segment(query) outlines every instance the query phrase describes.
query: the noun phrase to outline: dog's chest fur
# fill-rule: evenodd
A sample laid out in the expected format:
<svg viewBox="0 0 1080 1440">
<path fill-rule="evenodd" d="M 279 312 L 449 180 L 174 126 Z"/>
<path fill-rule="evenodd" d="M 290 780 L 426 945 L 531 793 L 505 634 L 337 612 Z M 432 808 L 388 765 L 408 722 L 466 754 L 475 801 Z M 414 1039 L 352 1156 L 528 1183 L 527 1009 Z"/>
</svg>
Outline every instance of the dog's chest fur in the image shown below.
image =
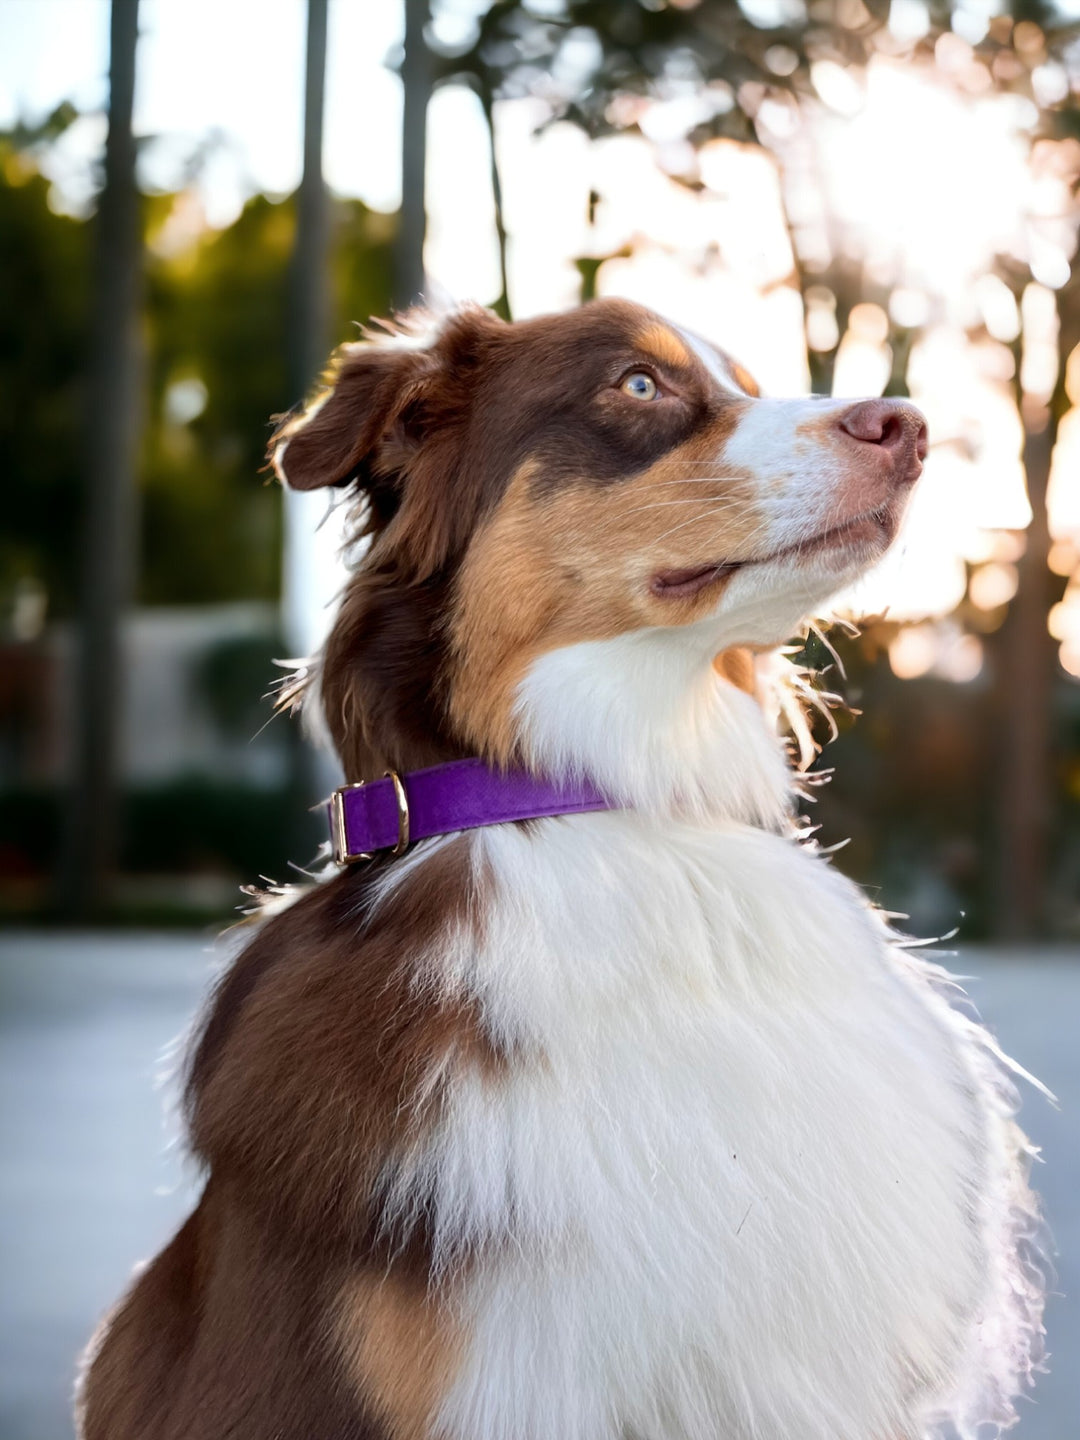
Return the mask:
<svg viewBox="0 0 1080 1440">
<path fill-rule="evenodd" d="M 475 838 L 474 861 L 488 876 L 483 939 L 463 935 L 431 963 L 442 984 L 471 991 L 513 1062 L 500 1080 L 467 1071 L 452 1084 L 437 1136 L 398 1179 L 405 1205 L 424 1194 L 435 1217 L 437 1257 L 465 1247 L 477 1257 L 459 1299 L 468 1339 L 462 1371 L 441 1408 L 437 1433 L 468 1440 L 724 1437 L 728 1440 L 899 1440 L 920 1434 L 933 1397 L 962 1369 L 970 1323 L 991 1283 L 984 1215 L 990 1141 L 971 1066 L 945 1005 L 886 937 L 853 886 L 791 840 L 738 826 L 709 831 L 615 814 L 547 822 L 529 835 L 505 829 Z"/>
</svg>

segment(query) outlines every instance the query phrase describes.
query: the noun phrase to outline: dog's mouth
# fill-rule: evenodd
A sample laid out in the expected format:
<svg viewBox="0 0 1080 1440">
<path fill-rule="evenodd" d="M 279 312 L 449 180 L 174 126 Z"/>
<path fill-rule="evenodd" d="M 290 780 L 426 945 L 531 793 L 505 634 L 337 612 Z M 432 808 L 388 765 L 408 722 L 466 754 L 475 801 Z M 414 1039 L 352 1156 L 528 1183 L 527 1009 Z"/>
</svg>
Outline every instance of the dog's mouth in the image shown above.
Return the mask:
<svg viewBox="0 0 1080 1440">
<path fill-rule="evenodd" d="M 720 561 L 693 568 L 668 570 L 654 574 L 650 587 L 653 593 L 662 598 L 685 598 L 694 596 L 712 586 L 719 586 L 739 570 L 783 560 L 800 560 L 833 548 L 844 548 L 857 544 L 875 546 L 888 545 L 895 535 L 896 516 L 892 506 L 886 505 L 872 512 L 861 514 L 844 523 L 821 532 L 817 535 L 758 557 L 739 561 Z"/>
</svg>

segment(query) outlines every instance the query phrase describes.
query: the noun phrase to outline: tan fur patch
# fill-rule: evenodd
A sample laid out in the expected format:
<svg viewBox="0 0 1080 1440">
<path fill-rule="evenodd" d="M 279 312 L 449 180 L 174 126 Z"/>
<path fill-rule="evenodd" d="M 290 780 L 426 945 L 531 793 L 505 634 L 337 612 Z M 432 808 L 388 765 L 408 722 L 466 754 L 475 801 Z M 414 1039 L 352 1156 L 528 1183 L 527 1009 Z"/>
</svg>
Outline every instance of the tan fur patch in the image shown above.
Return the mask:
<svg viewBox="0 0 1080 1440">
<path fill-rule="evenodd" d="M 670 329 L 658 323 L 650 323 L 637 333 L 636 340 L 642 350 L 657 359 L 659 363 L 676 367 L 685 367 L 692 364 L 692 358 L 687 348 L 680 338 Z"/>
<path fill-rule="evenodd" d="M 514 692 L 537 655 L 562 646 L 608 638 L 650 625 L 692 623 L 714 608 L 724 577 L 688 598 L 660 597 L 649 588 L 652 576 L 667 569 L 706 566 L 741 556 L 761 523 L 748 477 L 707 470 L 740 417 L 742 406 L 732 405 L 708 432 L 674 451 L 640 475 L 619 485 L 570 484 L 553 493 L 537 492 L 531 466 L 521 468 L 491 520 L 472 543 L 460 574 L 451 629 L 453 659 L 448 688 L 450 714 L 458 730 L 492 759 L 506 764 L 515 758 Z"/>
<path fill-rule="evenodd" d="M 736 363 L 732 365 L 732 372 L 736 381 L 745 392 L 753 397 L 760 397 L 760 389 L 754 378 L 744 367 Z"/>
<path fill-rule="evenodd" d="M 818 414 L 812 414 L 794 426 L 794 437 L 804 437 L 817 441 L 830 441 L 837 426 L 837 416 L 829 407 Z"/>
<path fill-rule="evenodd" d="M 737 688 L 755 697 L 757 693 L 757 676 L 752 652 L 747 647 L 732 647 L 716 655 L 713 662 L 714 669 L 724 679 Z"/>
<path fill-rule="evenodd" d="M 460 1362 L 463 1346 L 462 1332 L 443 1301 L 431 1293 L 422 1281 L 382 1273 L 354 1278 L 344 1288 L 339 1299 L 336 1338 L 350 1379 L 363 1403 L 386 1425 L 391 1440 L 424 1440 L 431 1434 L 431 1422 Z"/>
</svg>

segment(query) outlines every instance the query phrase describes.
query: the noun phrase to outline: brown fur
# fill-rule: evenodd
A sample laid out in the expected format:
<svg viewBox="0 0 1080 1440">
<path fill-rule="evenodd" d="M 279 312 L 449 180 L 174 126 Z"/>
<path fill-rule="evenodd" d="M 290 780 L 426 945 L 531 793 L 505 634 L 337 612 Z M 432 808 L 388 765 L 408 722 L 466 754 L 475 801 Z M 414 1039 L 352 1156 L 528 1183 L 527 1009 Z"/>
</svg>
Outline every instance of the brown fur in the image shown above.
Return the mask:
<svg viewBox="0 0 1080 1440">
<path fill-rule="evenodd" d="M 195 1214 L 134 1283 L 91 1347 L 79 1405 L 83 1440 L 422 1440 L 464 1343 L 453 1319 L 454 1287 L 476 1257 L 441 1253 L 436 1274 L 424 1197 L 404 1220 L 388 1208 L 385 1177 L 438 1125 L 448 1081 L 468 1069 L 499 1085 L 508 1059 L 491 1040 L 475 1002 L 437 982 L 426 966 L 457 930 L 475 935 L 483 924 L 485 876 L 474 874 L 467 838 L 440 847 L 378 899 L 389 861 L 345 872 L 264 921 L 217 988 L 190 1061 L 185 1100 L 192 1146 L 209 1177 Z M 741 478 L 693 484 L 747 401 L 721 392 L 676 333 L 638 306 L 605 301 L 575 313 L 508 326 L 481 310 L 452 316 L 426 348 L 363 343 L 341 350 L 318 402 L 279 427 L 274 462 L 297 488 L 351 484 L 371 549 L 351 584 L 322 661 L 321 688 L 328 723 L 350 781 L 479 752 L 509 759 L 516 744 L 509 703 L 526 664 L 544 648 L 631 628 L 663 614 L 669 624 L 695 619 L 717 591 L 664 600 L 650 590 L 646 552 L 657 536 L 661 562 L 711 564 L 754 523 L 717 503 Z M 655 375 L 662 402 L 637 402 L 620 391 L 621 379 L 640 367 Z M 751 688 L 753 666 L 729 651 L 717 663 L 732 682 Z M 665 549 L 662 532 L 687 519 L 682 541 Z"/>
<path fill-rule="evenodd" d="M 286 1440 L 391 1440 L 388 1433 L 367 1407 L 360 1407 L 326 1338 L 331 1300 L 323 1267 L 311 1265 L 249 1209 L 242 1189 L 211 1179 L 197 1209 L 173 1241 L 141 1275 L 94 1341 L 80 1401 L 80 1434 L 89 1440 Z"/>
<path fill-rule="evenodd" d="M 407 878 L 400 890 L 371 916 L 371 872 L 349 872 L 309 893 L 263 928 L 224 981 L 192 1064 L 186 1092 L 192 1148 L 217 1173 L 236 1173 L 250 1181 L 271 1218 L 301 1229 L 305 1242 L 365 1253 L 377 1240 L 380 1220 L 372 1183 L 385 1162 L 418 1138 L 437 1116 L 441 1088 L 427 1089 L 429 1076 L 450 1074 L 454 1067 L 480 1065 L 497 1074 L 500 1063 L 470 1002 L 444 994 L 424 970 L 425 957 L 459 927 L 475 933 L 482 922 L 482 900 L 463 839 L 447 845 Z"/>
<path fill-rule="evenodd" d="M 479 926 L 484 906 L 462 840 L 447 846 L 401 883 L 392 903 L 372 908 L 377 871 L 351 871 L 315 888 L 260 928 L 218 988 L 190 1066 L 187 1100 L 193 1146 L 211 1176 L 196 1213 L 136 1282 L 93 1346 L 81 1403 L 85 1440 L 194 1440 L 233 1435 L 239 1440 L 382 1440 L 395 1406 L 374 1398 L 358 1409 L 354 1363 L 340 1351 L 341 1294 L 378 1276 L 408 1295 L 427 1284 L 430 1244 L 423 1213 L 405 1229 L 388 1222 L 375 1181 L 377 1173 L 437 1122 L 444 1083 L 455 1068 L 481 1066 L 496 1084 L 503 1062 L 469 1003 L 435 992 L 423 968 L 425 955 L 454 928 Z M 386 1357 L 396 1341 L 373 1335 L 351 1341 L 355 1353 Z M 381 1324 L 401 1322 L 383 1306 Z"/>
</svg>

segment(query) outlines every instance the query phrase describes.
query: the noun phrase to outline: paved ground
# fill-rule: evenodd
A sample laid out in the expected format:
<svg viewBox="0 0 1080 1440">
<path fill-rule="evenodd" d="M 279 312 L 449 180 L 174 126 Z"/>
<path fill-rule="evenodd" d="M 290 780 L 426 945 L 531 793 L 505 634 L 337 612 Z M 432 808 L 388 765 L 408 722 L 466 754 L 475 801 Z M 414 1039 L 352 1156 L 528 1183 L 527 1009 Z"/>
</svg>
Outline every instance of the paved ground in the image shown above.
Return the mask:
<svg viewBox="0 0 1080 1440">
<path fill-rule="evenodd" d="M 154 1086 L 164 1049 L 186 1025 L 210 972 L 211 958 L 198 938 L 148 935 L 78 937 L 10 934 L 0 944 L 0 1440 L 60 1440 L 71 1435 L 68 1409 L 75 1357 L 101 1311 L 122 1286 L 133 1262 L 148 1255 L 169 1234 L 190 1203 L 192 1189 L 175 1149 L 167 1151 L 162 1092 Z M 1006 1048 L 1056 1091 L 1062 1106 L 1056 1111 L 1029 1091 L 1024 1112 L 1028 1130 L 1045 1151 L 1047 1163 L 1039 1178 L 1060 1251 L 1058 1290 L 1047 1317 L 1053 1366 L 1010 1440 L 1078 1440 L 1080 1430 L 1080 948 L 1026 955 L 968 951 L 951 968 L 985 977 L 969 987 Z"/>
</svg>

